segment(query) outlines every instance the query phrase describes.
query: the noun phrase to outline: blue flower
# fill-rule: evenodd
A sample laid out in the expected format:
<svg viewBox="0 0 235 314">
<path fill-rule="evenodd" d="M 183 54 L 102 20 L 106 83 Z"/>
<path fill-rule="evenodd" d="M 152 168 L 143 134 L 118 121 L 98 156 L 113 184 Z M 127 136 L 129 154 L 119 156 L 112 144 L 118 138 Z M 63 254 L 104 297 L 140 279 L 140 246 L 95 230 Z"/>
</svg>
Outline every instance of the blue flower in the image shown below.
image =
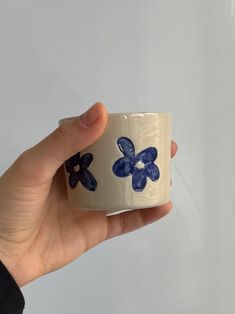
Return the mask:
<svg viewBox="0 0 235 314">
<path fill-rule="evenodd" d="M 91 191 L 95 191 L 97 186 L 97 182 L 96 180 L 89 170 L 87 169 L 91 163 L 93 159 L 93 155 L 91 153 L 87 153 L 82 156 L 80 156 L 80 152 L 78 152 L 78 153 L 74 155 L 66 161 L 65 160 L 65 165 L 66 171 L 70 174 L 69 177 L 69 184 L 71 188 L 75 188 L 78 182 L 80 181 L 83 186 L 88 190 Z"/>
<path fill-rule="evenodd" d="M 147 177 L 154 181 L 159 180 L 160 174 L 158 167 L 153 163 L 157 157 L 157 149 L 154 147 L 149 147 L 143 150 L 139 153 L 135 155 L 135 150 L 134 145 L 130 139 L 126 137 L 121 137 L 117 139 L 117 144 L 121 152 L 125 156 L 119 159 L 114 163 L 112 168 L 115 175 L 119 177 L 124 177 L 132 175 L 132 186 L 134 190 L 138 192 L 143 191 L 146 185 L 147 181 Z"/>
</svg>

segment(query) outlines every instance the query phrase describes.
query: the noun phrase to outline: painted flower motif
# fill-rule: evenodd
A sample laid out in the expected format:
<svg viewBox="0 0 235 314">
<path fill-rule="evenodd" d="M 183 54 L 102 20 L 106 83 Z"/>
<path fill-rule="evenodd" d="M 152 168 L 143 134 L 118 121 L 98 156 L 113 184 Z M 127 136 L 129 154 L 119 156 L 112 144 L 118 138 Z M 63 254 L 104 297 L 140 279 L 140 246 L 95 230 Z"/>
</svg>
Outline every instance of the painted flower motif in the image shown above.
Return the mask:
<svg viewBox="0 0 235 314">
<path fill-rule="evenodd" d="M 112 168 L 115 175 L 119 177 L 124 177 L 132 175 L 132 186 L 134 190 L 138 192 L 143 191 L 146 185 L 147 181 L 147 177 L 154 181 L 159 180 L 160 174 L 158 167 L 153 163 L 157 157 L 157 149 L 154 147 L 149 147 L 143 150 L 139 153 L 135 155 L 135 150 L 134 145 L 130 139 L 126 137 L 121 137 L 117 139 L 117 144 L 121 152 L 125 156 L 119 159 L 114 163 Z"/>
<path fill-rule="evenodd" d="M 93 159 L 93 155 L 91 153 L 87 153 L 82 156 L 80 156 L 80 152 L 78 152 L 78 153 L 74 155 L 66 161 L 65 160 L 65 165 L 66 171 L 70 174 L 69 177 L 69 184 L 71 188 L 75 188 L 79 180 L 84 187 L 85 188 L 90 191 L 95 191 L 97 186 L 97 182 L 91 172 L 87 169 L 91 163 Z"/>
</svg>

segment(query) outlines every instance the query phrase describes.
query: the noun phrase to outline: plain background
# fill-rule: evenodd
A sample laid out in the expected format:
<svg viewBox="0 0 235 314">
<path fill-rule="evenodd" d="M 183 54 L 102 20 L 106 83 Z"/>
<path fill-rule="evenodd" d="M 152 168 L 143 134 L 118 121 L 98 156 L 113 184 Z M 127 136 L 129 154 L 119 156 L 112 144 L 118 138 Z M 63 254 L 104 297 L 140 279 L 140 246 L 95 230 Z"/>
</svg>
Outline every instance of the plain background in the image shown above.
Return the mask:
<svg viewBox="0 0 235 314">
<path fill-rule="evenodd" d="M 93 249 L 63 269 L 47 275 L 29 284 L 22 289 L 26 300 L 26 314 L 95 314 L 156 314 L 230 314 L 235 313 L 235 161 L 235 0 L 181 0 L 175 1 L 155 0 L 101 0 L 97 1 L 53 0 L 0 0 L 0 140 L 0 171 L 4 171 L 22 151 L 35 144 L 57 127 L 57 121 L 65 116 L 78 115 L 99 99 L 105 104 L 110 112 L 125 111 L 167 111 L 172 113 L 173 123 L 173 138 L 179 143 L 179 152 L 172 164 L 173 187 L 171 192 L 175 207 L 169 216 L 140 230 L 106 242 Z"/>
</svg>

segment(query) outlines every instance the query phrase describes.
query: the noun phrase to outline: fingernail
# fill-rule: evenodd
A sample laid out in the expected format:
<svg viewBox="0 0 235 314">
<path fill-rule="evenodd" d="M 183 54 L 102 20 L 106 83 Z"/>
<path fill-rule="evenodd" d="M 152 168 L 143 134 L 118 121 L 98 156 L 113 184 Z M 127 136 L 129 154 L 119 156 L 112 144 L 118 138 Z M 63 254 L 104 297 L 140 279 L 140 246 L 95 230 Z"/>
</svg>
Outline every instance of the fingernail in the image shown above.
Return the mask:
<svg viewBox="0 0 235 314">
<path fill-rule="evenodd" d="M 81 123 L 85 128 L 89 127 L 96 122 L 101 115 L 101 111 L 97 105 L 95 103 L 93 106 L 89 108 L 86 112 L 81 115 L 80 118 Z"/>
</svg>

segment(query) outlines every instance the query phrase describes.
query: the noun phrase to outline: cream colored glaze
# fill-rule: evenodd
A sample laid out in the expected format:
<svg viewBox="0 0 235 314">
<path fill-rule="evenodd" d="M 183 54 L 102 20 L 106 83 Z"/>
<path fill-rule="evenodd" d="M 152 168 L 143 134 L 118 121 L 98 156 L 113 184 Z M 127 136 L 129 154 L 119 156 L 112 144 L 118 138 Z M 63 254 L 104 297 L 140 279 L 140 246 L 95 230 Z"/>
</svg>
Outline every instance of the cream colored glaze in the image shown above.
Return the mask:
<svg viewBox="0 0 235 314">
<path fill-rule="evenodd" d="M 74 189 L 71 189 L 68 183 L 68 174 L 65 170 L 66 178 L 66 182 L 69 200 L 72 206 L 76 208 L 96 210 L 111 211 L 127 210 L 157 206 L 165 203 L 169 201 L 170 179 L 170 168 L 171 126 L 171 117 L 169 113 L 114 113 L 109 115 L 107 126 L 102 136 L 94 143 L 81 152 L 81 155 L 88 152 L 93 154 L 94 159 L 88 168 L 96 178 L 98 184 L 96 191 L 87 191 L 79 182 Z M 113 163 L 123 155 L 116 144 L 117 139 L 122 136 L 130 138 L 134 144 L 136 154 L 147 147 L 153 146 L 157 148 L 158 152 L 158 156 L 155 162 L 159 168 L 160 172 L 160 178 L 153 183 L 148 177 L 146 186 L 142 192 L 137 192 L 133 190 L 131 183 L 131 176 L 121 178 L 116 176 L 112 170 Z M 72 118 L 66 118 L 59 121 L 60 125 L 61 124 Z"/>
</svg>

